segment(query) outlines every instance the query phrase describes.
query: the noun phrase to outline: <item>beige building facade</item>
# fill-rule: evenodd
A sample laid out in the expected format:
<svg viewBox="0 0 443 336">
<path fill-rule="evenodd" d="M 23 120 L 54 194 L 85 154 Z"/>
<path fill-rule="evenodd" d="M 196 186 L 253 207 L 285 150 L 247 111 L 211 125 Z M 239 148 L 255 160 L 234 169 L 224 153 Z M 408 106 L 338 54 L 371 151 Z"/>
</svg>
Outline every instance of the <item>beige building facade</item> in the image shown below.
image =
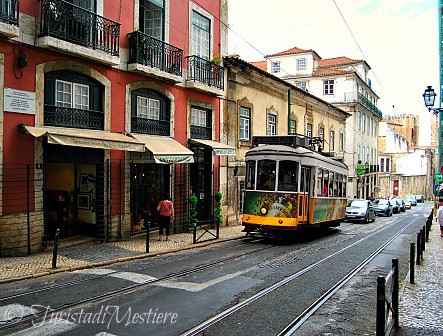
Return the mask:
<svg viewBox="0 0 443 336">
<path fill-rule="evenodd" d="M 342 110 L 287 82 L 237 57 L 224 57 L 224 65 L 227 70 L 227 94 L 224 106 L 224 134 L 228 145 L 235 147 L 237 155 L 228 157 L 227 170 L 227 191 L 225 200 L 227 208 L 227 223 L 237 223 L 241 220 L 242 198 L 244 186 L 245 166 L 245 153 L 250 149 L 253 136 L 264 135 L 284 135 L 297 133 L 310 137 L 324 137 L 324 152 L 329 152 L 337 157 L 343 157 L 344 151 L 344 142 L 346 138 L 345 127 L 346 120 L 350 115 Z"/>
</svg>

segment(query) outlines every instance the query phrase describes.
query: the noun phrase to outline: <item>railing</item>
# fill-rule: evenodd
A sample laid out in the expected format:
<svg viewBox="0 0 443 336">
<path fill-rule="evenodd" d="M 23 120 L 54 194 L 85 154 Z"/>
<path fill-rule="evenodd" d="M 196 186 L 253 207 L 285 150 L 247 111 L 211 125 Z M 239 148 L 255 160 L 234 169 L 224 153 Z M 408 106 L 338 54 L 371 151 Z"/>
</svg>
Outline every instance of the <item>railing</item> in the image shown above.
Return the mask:
<svg viewBox="0 0 443 336">
<path fill-rule="evenodd" d="M 218 220 L 209 220 L 207 221 L 199 221 L 198 224 L 193 227 L 193 244 L 194 244 L 205 241 L 209 241 L 214 240 L 219 238 L 219 232 L 220 224 Z M 204 239 L 205 236 L 208 237 Z"/>
<path fill-rule="evenodd" d="M 376 336 L 382 336 L 389 335 L 393 327 L 398 327 L 399 323 L 399 278 L 398 259 L 392 259 L 392 266 L 391 270 L 386 277 L 379 276 L 377 280 L 377 296 L 376 319 Z M 390 283 L 390 290 L 386 294 L 386 282 Z"/>
<path fill-rule="evenodd" d="M 175 75 L 182 76 L 182 70 L 183 50 L 138 31 L 129 34 L 129 42 L 130 46 L 129 63 L 136 63 L 160 69 L 161 70 Z"/>
<path fill-rule="evenodd" d="M 50 36 L 93 49 L 101 50 L 115 56 L 119 56 L 120 23 L 115 22 L 63 0 L 43 0 L 41 10 L 41 20 L 39 37 L 46 36 Z"/>
<path fill-rule="evenodd" d="M 364 106 L 368 109 L 372 111 L 373 113 L 381 118 L 382 116 L 382 114 L 381 109 L 380 111 L 376 105 L 375 105 L 362 94 L 360 93 L 358 93 L 358 102 Z"/>
<path fill-rule="evenodd" d="M 131 119 L 131 131 L 137 133 L 168 136 L 170 135 L 170 120 L 156 120 L 143 118 L 133 117 Z"/>
<path fill-rule="evenodd" d="M 212 129 L 208 127 L 197 126 L 195 125 L 191 125 L 191 138 L 198 139 L 205 139 L 209 140 L 212 139 Z"/>
<path fill-rule="evenodd" d="M 3 0 L 1 1 L 0 2 L 0 21 L 9 24 L 17 26 L 19 26 L 19 0 Z"/>
<path fill-rule="evenodd" d="M 198 81 L 207 85 L 216 87 L 217 89 L 224 90 L 224 68 L 218 65 L 197 56 L 187 56 L 188 68 L 188 80 Z"/>
<path fill-rule="evenodd" d="M 104 130 L 104 112 L 100 111 L 84 110 L 71 108 L 61 107 L 50 105 L 45 105 L 44 110 L 44 126 L 55 126 L 62 127 L 60 126 L 75 128 L 87 129 L 100 130 Z"/>
</svg>

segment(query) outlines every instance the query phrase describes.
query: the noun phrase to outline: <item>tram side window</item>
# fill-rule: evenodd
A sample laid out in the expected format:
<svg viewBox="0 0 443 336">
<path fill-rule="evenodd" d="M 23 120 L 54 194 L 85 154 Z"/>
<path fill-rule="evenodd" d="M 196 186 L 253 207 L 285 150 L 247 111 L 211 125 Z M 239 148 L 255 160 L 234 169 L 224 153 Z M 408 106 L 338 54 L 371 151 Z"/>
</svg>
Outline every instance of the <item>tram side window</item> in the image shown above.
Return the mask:
<svg viewBox="0 0 443 336">
<path fill-rule="evenodd" d="M 319 168 L 317 170 L 317 196 L 323 196 L 323 169 Z"/>
<path fill-rule="evenodd" d="M 338 185 L 339 175 L 338 173 L 334 173 L 333 191 L 333 195 L 334 197 L 338 197 Z"/>
<path fill-rule="evenodd" d="M 257 167 L 258 175 L 257 186 L 257 190 L 275 190 L 276 168 L 276 162 L 271 160 L 260 160 Z"/>
<path fill-rule="evenodd" d="M 280 161 L 279 164 L 278 180 L 279 178 L 278 189 L 280 191 L 298 191 L 298 164 L 293 161 Z"/>
<path fill-rule="evenodd" d="M 245 188 L 249 190 L 254 190 L 255 186 L 255 161 L 247 161 L 246 166 L 246 183 Z"/>
<path fill-rule="evenodd" d="M 328 196 L 329 184 L 329 171 L 325 170 L 323 172 L 323 196 L 327 197 Z"/>
</svg>

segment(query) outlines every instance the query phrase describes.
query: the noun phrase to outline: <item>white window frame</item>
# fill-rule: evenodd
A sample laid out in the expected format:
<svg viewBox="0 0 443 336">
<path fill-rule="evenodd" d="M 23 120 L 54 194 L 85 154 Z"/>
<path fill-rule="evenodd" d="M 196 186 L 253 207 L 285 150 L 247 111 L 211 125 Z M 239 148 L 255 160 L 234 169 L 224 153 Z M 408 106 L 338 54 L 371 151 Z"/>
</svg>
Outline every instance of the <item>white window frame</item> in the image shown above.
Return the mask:
<svg viewBox="0 0 443 336">
<path fill-rule="evenodd" d="M 279 61 L 275 61 L 277 62 L 271 62 L 271 73 L 279 73 L 281 69 L 281 62 Z"/>
<path fill-rule="evenodd" d="M 361 111 L 357 111 L 357 130 L 360 131 L 361 131 Z"/>
<path fill-rule="evenodd" d="M 149 1 L 151 8 L 144 8 L 144 33 L 155 38 L 159 40 L 163 40 L 163 32 L 164 8 L 165 7 L 161 8 L 151 2 Z"/>
<path fill-rule="evenodd" d="M 323 94 L 326 95 L 334 95 L 334 80 L 324 80 L 323 83 Z"/>
<path fill-rule="evenodd" d="M 307 122 L 306 131 L 306 136 L 308 137 L 312 137 L 312 124 L 308 123 Z"/>
<path fill-rule="evenodd" d="M 90 91 L 88 85 L 71 82 L 60 80 L 56 80 L 55 91 L 55 105 L 57 106 L 85 110 L 89 110 Z M 59 92 L 58 87 L 60 83 L 63 84 L 63 90 Z M 63 99 L 59 99 L 59 93 L 63 95 Z M 80 98 L 80 102 L 76 102 L 77 98 Z M 78 89 L 81 89 L 79 94 Z M 85 93 L 83 90 L 86 90 L 86 95 Z"/>
<path fill-rule="evenodd" d="M 239 134 L 240 140 L 250 140 L 250 127 L 251 113 L 251 109 L 243 107 L 240 107 L 240 127 Z"/>
<path fill-rule="evenodd" d="M 296 121 L 294 120 L 290 120 L 290 130 L 292 134 L 295 134 L 296 132 Z"/>
<path fill-rule="evenodd" d="M 277 118 L 276 115 L 272 114 L 268 114 L 267 121 L 268 121 L 267 130 L 267 135 L 276 135 L 276 122 Z"/>
<path fill-rule="evenodd" d="M 340 132 L 339 135 L 339 152 L 343 152 L 344 138 L 344 134 Z"/>
<path fill-rule="evenodd" d="M 300 81 L 302 82 L 297 82 L 296 81 L 295 86 L 305 91 L 307 91 L 307 83 L 306 81 Z"/>
<path fill-rule="evenodd" d="M 191 119 L 190 121 L 191 125 L 202 127 L 207 127 L 207 115 L 208 111 L 206 110 L 200 109 L 193 107 L 191 109 Z"/>
<path fill-rule="evenodd" d="M 330 132 L 330 151 L 334 151 L 335 147 L 335 132 L 336 131 L 332 130 Z"/>
<path fill-rule="evenodd" d="M 204 17 L 210 21 L 209 42 L 209 54 L 207 59 L 211 59 L 213 57 L 214 43 L 213 39 L 214 33 L 214 24 L 215 20 L 213 15 L 207 11 L 192 2 L 189 2 L 189 51 L 190 49 L 189 55 L 195 55 L 204 58 L 206 58 L 201 56 L 201 50 L 196 50 L 197 46 L 196 42 L 194 41 L 193 34 L 193 18 L 194 12 L 199 14 Z M 167 12 L 168 8 L 165 8 L 165 12 Z M 167 20 L 166 14 L 164 19 Z"/>
<path fill-rule="evenodd" d="M 141 96 L 137 96 L 137 116 L 138 118 L 142 118 L 154 120 L 160 120 L 160 107 L 161 105 L 160 100 Z"/>
<path fill-rule="evenodd" d="M 306 58 L 301 58 L 296 60 L 296 71 L 303 71 L 307 69 L 307 62 Z"/>
</svg>

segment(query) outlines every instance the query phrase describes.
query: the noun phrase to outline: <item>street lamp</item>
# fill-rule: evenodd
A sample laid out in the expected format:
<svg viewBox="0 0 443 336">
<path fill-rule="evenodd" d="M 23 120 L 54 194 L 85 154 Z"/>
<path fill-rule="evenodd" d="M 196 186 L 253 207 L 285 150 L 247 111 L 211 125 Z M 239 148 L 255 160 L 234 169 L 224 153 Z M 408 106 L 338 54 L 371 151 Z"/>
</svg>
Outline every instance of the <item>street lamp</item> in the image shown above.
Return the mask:
<svg viewBox="0 0 443 336">
<path fill-rule="evenodd" d="M 433 112 L 435 114 L 439 114 L 437 113 L 443 112 L 443 109 L 441 108 L 433 108 L 435 100 L 436 94 L 432 86 L 427 86 L 427 88 L 425 91 L 423 95 L 425 106 L 428 108 L 429 112 Z"/>
</svg>

